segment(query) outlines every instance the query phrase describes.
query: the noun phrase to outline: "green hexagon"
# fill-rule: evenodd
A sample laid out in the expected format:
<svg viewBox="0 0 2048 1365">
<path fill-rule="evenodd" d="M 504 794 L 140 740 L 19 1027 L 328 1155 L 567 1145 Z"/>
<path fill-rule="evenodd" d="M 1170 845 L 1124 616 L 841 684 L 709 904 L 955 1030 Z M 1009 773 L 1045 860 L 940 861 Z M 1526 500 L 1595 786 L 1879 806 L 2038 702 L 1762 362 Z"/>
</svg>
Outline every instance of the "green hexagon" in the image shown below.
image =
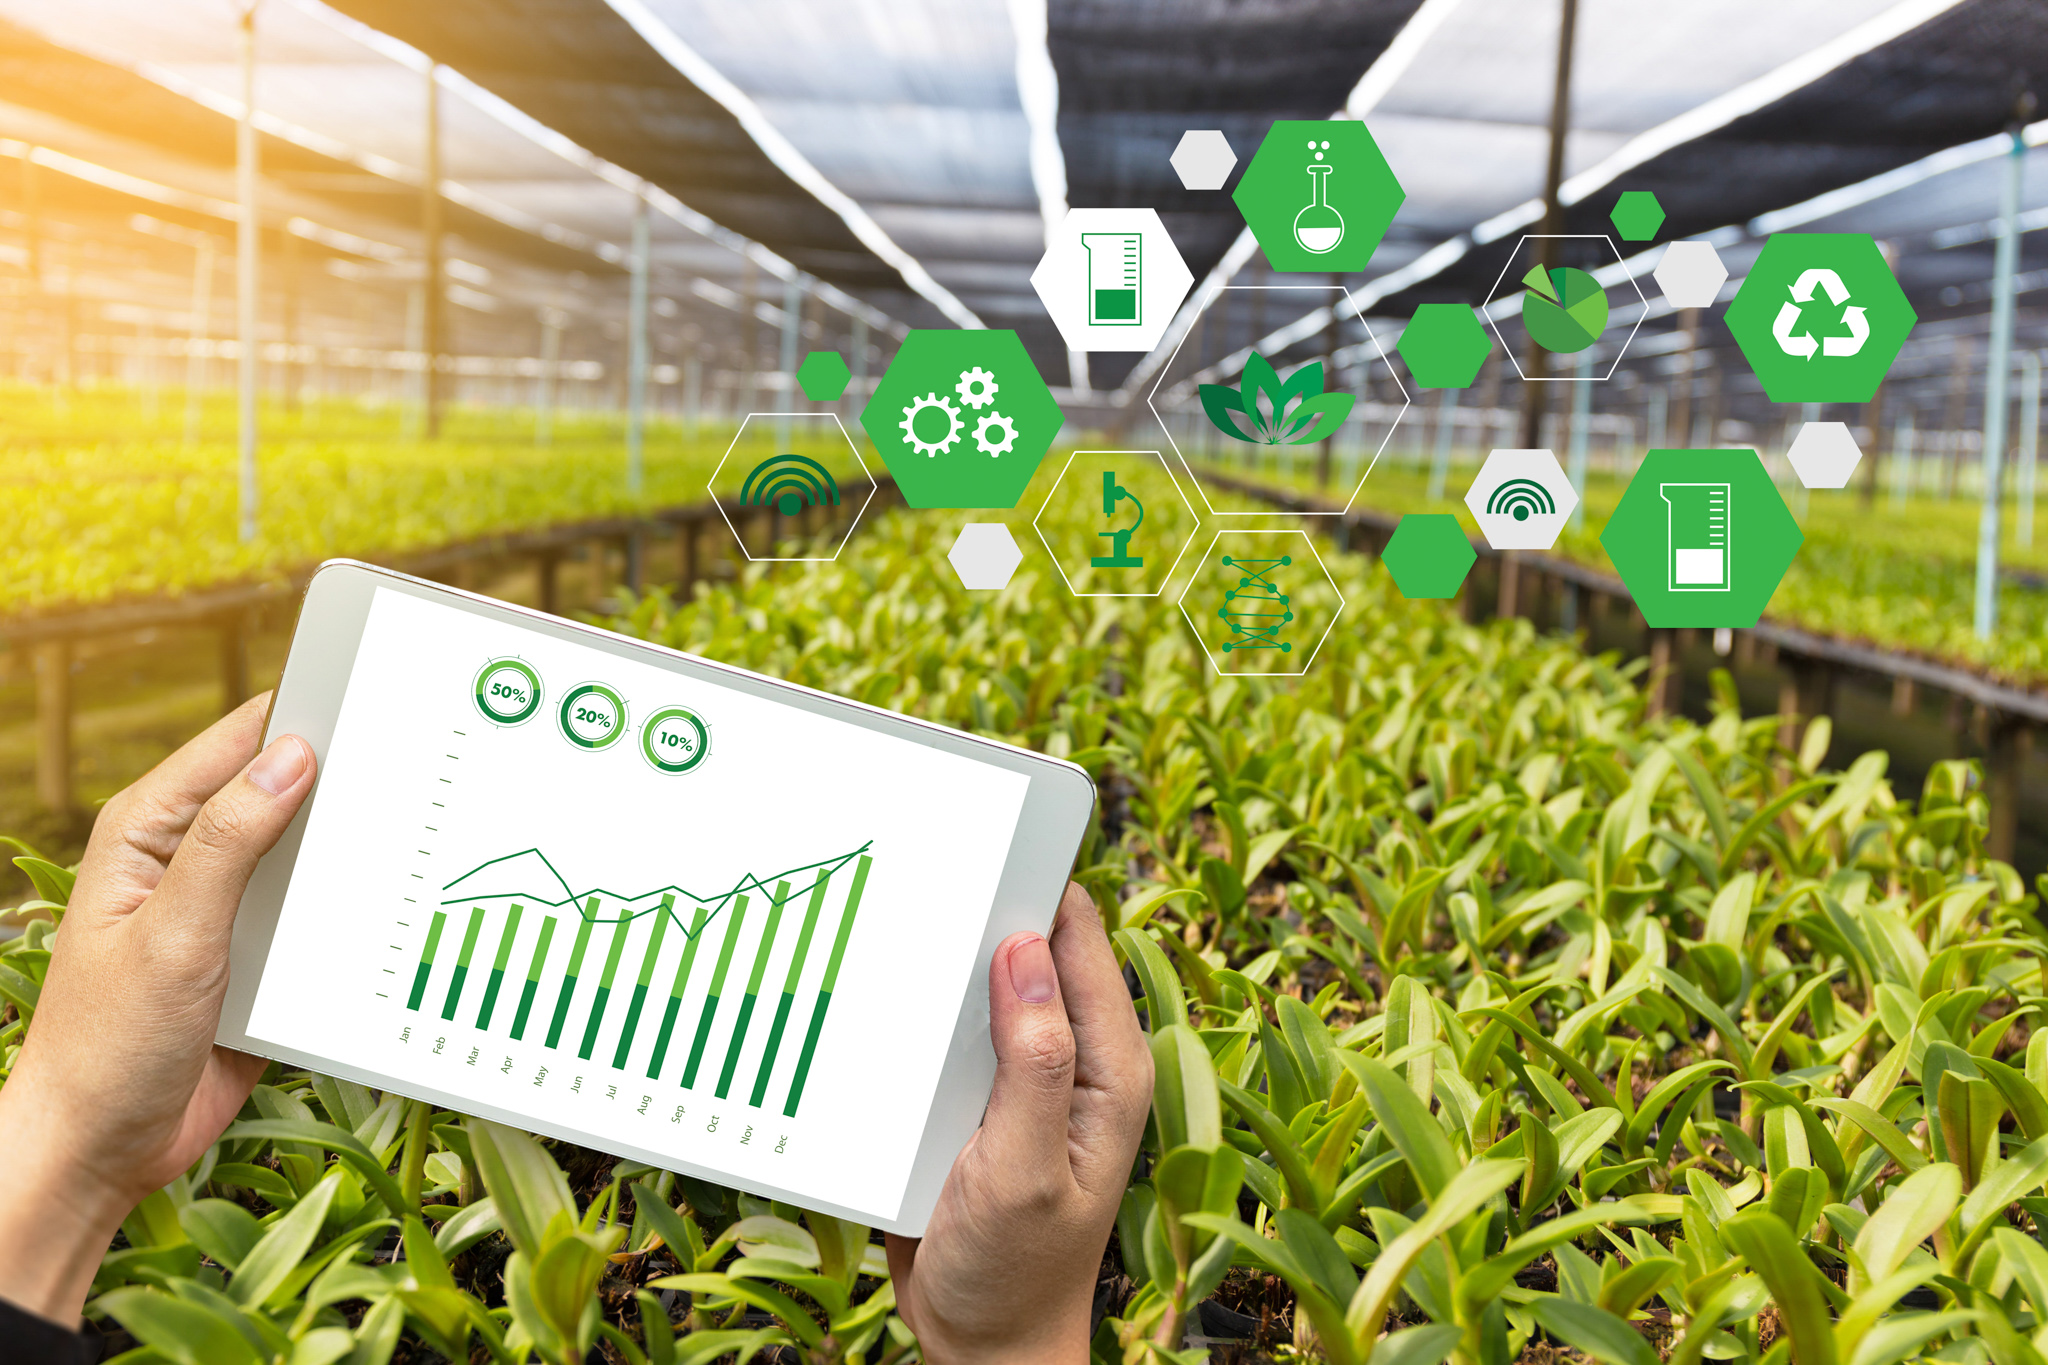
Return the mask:
<svg viewBox="0 0 2048 1365">
<path fill-rule="evenodd" d="M 1473 384 L 1494 343 L 1492 335 L 1471 306 L 1452 303 L 1426 303 L 1418 306 L 1396 345 L 1418 389 L 1468 388 Z"/>
<path fill-rule="evenodd" d="M 1007 509 L 1015 506 L 1064 422 L 1063 415 L 1014 330 L 911 330 L 862 413 L 861 422 L 911 508 Z"/>
<path fill-rule="evenodd" d="M 1355 272 L 1364 270 L 1404 199 L 1404 192 L 1365 124 L 1355 120 L 1282 120 L 1274 123 L 1231 195 L 1275 271 Z"/>
<path fill-rule="evenodd" d="M 808 354 L 797 369 L 797 380 L 807 398 L 815 402 L 834 402 L 843 395 L 851 379 L 850 371 L 844 358 L 837 351 L 816 351 Z"/>
<path fill-rule="evenodd" d="M 1773 402 L 1862 403 L 1871 400 L 1918 318 L 1881 251 L 1869 234 L 1781 233 L 1770 236 L 1725 314 L 1726 324 Z"/>
<path fill-rule="evenodd" d="M 1649 450 L 1600 536 L 1601 542 L 1648 624 L 1655 628 L 1753 628 L 1803 543 L 1802 533 L 1756 451 L 1746 449 Z"/>
<path fill-rule="evenodd" d="M 1667 216 L 1653 192 L 1633 189 L 1620 195 L 1610 216 L 1619 236 L 1624 240 L 1634 242 L 1653 240 Z"/>
<path fill-rule="evenodd" d="M 1400 519 L 1381 557 L 1402 596 L 1412 599 L 1454 597 L 1476 561 L 1477 553 L 1455 514 L 1433 514 L 1406 514 Z"/>
</svg>

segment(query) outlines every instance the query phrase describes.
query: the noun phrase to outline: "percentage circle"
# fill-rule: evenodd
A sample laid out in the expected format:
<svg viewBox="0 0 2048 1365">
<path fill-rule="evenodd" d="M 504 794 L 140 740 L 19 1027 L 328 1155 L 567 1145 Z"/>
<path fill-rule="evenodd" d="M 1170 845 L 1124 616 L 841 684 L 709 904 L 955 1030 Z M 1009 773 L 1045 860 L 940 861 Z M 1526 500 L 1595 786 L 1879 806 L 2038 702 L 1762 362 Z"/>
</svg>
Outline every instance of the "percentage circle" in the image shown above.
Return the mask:
<svg viewBox="0 0 2048 1365">
<path fill-rule="evenodd" d="M 507 727 L 519 725 L 532 718 L 541 708 L 543 688 L 538 674 L 531 666 L 518 658 L 502 657 L 488 661 L 476 676 L 473 692 L 475 702 L 481 714 L 490 722 Z"/>
<path fill-rule="evenodd" d="M 689 772 L 699 766 L 708 754 L 710 736 L 705 722 L 691 710 L 677 705 L 658 709 L 642 726 L 640 744 L 643 757 L 659 772 L 675 774 Z"/>
<path fill-rule="evenodd" d="M 586 682 L 570 690 L 564 697 L 558 709 L 559 724 L 562 735 L 578 748 L 591 751 L 603 750 L 615 744 L 626 730 L 627 710 L 624 700 L 616 690 L 599 682 Z"/>
</svg>

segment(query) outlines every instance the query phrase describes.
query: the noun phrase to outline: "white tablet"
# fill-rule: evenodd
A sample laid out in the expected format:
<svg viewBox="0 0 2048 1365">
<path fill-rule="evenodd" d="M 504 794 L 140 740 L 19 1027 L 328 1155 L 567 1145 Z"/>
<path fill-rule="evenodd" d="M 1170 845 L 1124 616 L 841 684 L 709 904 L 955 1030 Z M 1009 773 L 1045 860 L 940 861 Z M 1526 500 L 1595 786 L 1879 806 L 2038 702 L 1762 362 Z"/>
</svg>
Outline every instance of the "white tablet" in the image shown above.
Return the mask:
<svg viewBox="0 0 2048 1365">
<path fill-rule="evenodd" d="M 317 787 L 252 881 L 237 918 L 220 1043 L 892 1231 L 921 1234 L 953 1159 L 979 1123 L 993 1080 L 986 983 L 994 947 L 1012 931 L 1047 931 L 1093 808 L 1094 783 L 1069 763 L 367 565 L 337 560 L 312 578 L 265 732 L 305 737 L 320 759 Z"/>
</svg>

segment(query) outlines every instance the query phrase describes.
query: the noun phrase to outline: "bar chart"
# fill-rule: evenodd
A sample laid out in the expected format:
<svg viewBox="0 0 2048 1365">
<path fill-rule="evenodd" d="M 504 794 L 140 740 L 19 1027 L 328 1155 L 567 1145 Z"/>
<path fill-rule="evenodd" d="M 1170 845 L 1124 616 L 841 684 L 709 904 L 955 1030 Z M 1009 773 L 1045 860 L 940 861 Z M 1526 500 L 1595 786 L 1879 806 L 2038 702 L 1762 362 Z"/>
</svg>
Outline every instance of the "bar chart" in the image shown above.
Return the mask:
<svg viewBox="0 0 2048 1365">
<path fill-rule="evenodd" d="M 871 843 L 841 855 L 765 876 L 746 875 L 724 892 L 701 896 L 674 884 L 628 895 L 597 887 L 573 891 L 543 852 L 531 848 L 488 860 L 448 883 L 426 927 L 405 1008 L 527 1043 L 532 1028 L 544 1049 L 726 1100 L 797 1115 L 874 862 Z M 510 1018 L 500 1007 L 506 976 L 525 945 L 527 966 Z M 479 944 L 490 945 L 488 975 L 472 976 Z M 652 1024 L 648 999 L 666 981 L 657 1024 Z M 676 1032 L 695 1006 L 686 1051 Z M 621 966 L 629 972 L 630 994 L 619 983 Z"/>
</svg>

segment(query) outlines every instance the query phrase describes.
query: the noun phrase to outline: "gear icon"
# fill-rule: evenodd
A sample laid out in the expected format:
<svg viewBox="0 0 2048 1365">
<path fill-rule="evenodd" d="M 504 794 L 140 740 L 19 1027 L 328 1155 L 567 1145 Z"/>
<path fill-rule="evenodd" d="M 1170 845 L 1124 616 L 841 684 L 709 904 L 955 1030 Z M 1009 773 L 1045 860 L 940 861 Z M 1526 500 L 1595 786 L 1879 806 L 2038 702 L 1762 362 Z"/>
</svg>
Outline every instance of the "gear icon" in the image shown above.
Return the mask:
<svg viewBox="0 0 2048 1365">
<path fill-rule="evenodd" d="M 987 407 L 992 403 L 1000 387 L 994 375 L 982 367 L 977 366 L 961 373 L 955 388 L 962 401 L 977 410 Z"/>
<path fill-rule="evenodd" d="M 903 411 L 901 426 L 907 444 L 915 451 L 928 457 L 948 453 L 959 438 L 963 430 L 959 409 L 948 399 L 938 396 L 934 391 L 912 401 Z M 944 414 L 948 422 L 948 431 L 942 439 L 928 442 L 920 439 L 915 428 L 916 419 L 921 411 L 936 409 Z"/>
<path fill-rule="evenodd" d="M 1013 421 L 1001 413 L 992 412 L 981 417 L 973 434 L 977 447 L 985 454 L 993 458 L 1007 453 L 1014 448 L 1018 433 Z M 991 428 L 1000 428 L 1003 434 L 1000 442 L 990 439 Z"/>
</svg>

